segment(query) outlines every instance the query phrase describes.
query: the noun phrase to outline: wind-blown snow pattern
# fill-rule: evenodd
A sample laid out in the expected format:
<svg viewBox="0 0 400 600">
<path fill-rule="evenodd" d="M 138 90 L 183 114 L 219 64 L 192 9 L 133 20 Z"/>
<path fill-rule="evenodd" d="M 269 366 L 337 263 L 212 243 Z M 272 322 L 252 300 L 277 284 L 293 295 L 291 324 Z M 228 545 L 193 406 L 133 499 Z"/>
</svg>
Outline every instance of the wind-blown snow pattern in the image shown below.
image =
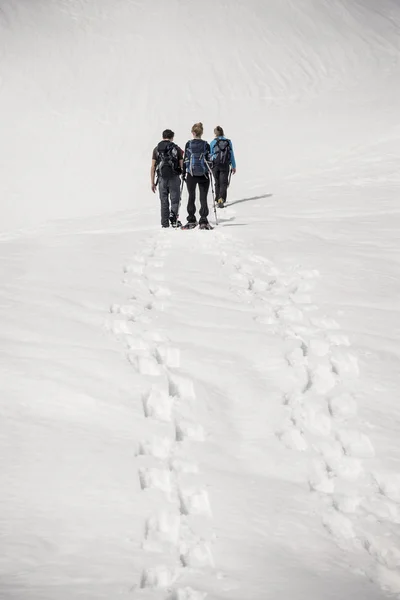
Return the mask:
<svg viewBox="0 0 400 600">
<path fill-rule="evenodd" d="M 161 600 L 383 599 L 400 597 L 400 448 L 399 205 L 400 6 L 395 0 L 210 2 L 145 0 L 3 0 L 0 10 L 0 194 L 2 209 L 0 268 L 0 410 L 0 598 L 42 600 L 133 598 Z M 159 200 L 150 190 L 150 155 L 164 128 L 172 127 L 181 146 L 190 136 L 191 124 L 201 119 L 210 142 L 215 124 L 222 125 L 234 144 L 238 167 L 214 231 L 160 229 Z M 184 192 L 180 218 L 184 219 L 187 196 Z"/>
</svg>

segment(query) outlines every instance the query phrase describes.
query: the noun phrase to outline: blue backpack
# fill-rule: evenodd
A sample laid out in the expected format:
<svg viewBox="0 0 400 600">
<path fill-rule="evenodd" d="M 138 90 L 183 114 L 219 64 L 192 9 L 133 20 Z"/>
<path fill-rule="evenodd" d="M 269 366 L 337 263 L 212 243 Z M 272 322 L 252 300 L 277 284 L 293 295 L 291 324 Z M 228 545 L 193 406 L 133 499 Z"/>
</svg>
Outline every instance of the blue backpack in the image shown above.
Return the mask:
<svg viewBox="0 0 400 600">
<path fill-rule="evenodd" d="M 189 142 L 188 151 L 188 172 L 193 176 L 202 176 L 208 174 L 208 167 L 206 162 L 207 142 L 203 140 L 199 139 L 194 139 Z"/>
</svg>

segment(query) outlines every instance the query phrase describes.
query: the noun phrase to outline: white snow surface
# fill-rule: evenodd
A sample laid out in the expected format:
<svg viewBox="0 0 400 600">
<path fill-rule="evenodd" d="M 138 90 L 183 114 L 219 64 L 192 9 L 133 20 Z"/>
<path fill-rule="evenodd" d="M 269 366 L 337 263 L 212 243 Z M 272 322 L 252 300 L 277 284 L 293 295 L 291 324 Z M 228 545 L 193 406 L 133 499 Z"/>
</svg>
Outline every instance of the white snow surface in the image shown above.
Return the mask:
<svg viewBox="0 0 400 600">
<path fill-rule="evenodd" d="M 0 11 L 0 382 L 0 598 L 6 600 L 144 599 L 159 600 L 310 600 L 400 598 L 400 281 L 399 206 L 400 6 L 396 0 L 217 0 L 154 0 L 2 0 Z M 181 146 L 189 139 L 191 124 L 202 120 L 209 141 L 215 125 L 221 124 L 234 144 L 238 166 L 229 191 L 229 201 L 213 231 L 160 230 L 159 199 L 150 192 L 150 155 L 164 128 L 172 127 Z M 185 218 L 186 192 L 180 216 Z"/>
</svg>

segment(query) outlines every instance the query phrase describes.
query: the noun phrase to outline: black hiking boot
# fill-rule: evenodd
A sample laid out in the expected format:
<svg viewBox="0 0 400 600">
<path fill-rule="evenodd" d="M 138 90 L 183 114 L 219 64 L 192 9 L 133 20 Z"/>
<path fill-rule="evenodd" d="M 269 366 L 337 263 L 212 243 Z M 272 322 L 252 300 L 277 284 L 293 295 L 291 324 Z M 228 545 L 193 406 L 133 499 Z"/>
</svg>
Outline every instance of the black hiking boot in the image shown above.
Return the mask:
<svg viewBox="0 0 400 600">
<path fill-rule="evenodd" d="M 171 211 L 169 217 L 170 223 L 173 228 L 181 228 L 182 226 L 182 224 L 180 220 L 179 221 L 176 214 L 175 216 L 175 213 Z"/>
</svg>

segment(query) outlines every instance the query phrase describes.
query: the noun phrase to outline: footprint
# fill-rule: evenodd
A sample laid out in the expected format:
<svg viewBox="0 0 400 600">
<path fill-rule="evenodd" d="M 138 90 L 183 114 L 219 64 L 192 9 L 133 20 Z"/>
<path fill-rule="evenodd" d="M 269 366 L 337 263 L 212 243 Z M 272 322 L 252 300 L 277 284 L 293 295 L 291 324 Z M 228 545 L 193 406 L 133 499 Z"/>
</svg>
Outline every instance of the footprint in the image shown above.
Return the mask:
<svg viewBox="0 0 400 600">
<path fill-rule="evenodd" d="M 270 282 L 259 278 L 254 278 L 252 281 L 252 291 L 255 293 L 262 293 L 266 292 L 269 288 L 270 286 Z"/>
<path fill-rule="evenodd" d="M 129 355 L 129 360 L 137 369 L 139 373 L 143 375 L 156 376 L 161 376 L 164 372 L 163 368 L 157 361 L 154 356 L 141 356 Z"/>
<path fill-rule="evenodd" d="M 304 321 L 304 314 L 302 310 L 293 305 L 289 305 L 284 307 L 283 307 L 277 311 L 279 318 L 286 322 L 293 323 L 300 323 Z"/>
<path fill-rule="evenodd" d="M 140 587 L 143 588 L 148 588 L 155 589 L 159 588 L 163 589 L 168 588 L 177 580 L 178 574 L 176 570 L 172 570 L 165 566 L 156 566 L 156 567 L 145 569 L 142 573 Z"/>
<path fill-rule="evenodd" d="M 313 464 L 314 474 L 310 478 L 308 482 L 311 490 L 321 492 L 327 494 L 333 494 L 335 485 L 333 477 L 324 459 L 314 459 Z"/>
<path fill-rule="evenodd" d="M 280 440 L 288 449 L 300 451 L 306 451 L 309 447 L 307 442 L 302 432 L 295 428 L 294 427 L 290 428 L 288 428 L 281 431 L 277 432 L 277 436 Z"/>
<path fill-rule="evenodd" d="M 313 435 L 325 437 L 331 435 L 331 426 L 332 422 L 330 416 L 324 412 L 320 404 L 309 399 L 303 406 L 297 406 L 292 409 L 291 418 L 296 427 L 303 431 L 304 430 Z"/>
<path fill-rule="evenodd" d="M 134 324 L 130 321 L 126 320 L 115 320 L 111 323 L 110 328 L 113 334 L 117 336 L 121 334 L 127 335 L 131 335 L 135 333 L 135 328 Z"/>
<path fill-rule="evenodd" d="M 143 313 L 143 307 L 136 305 L 125 305 L 113 304 L 110 308 L 110 312 L 114 314 L 120 314 L 127 317 L 129 320 L 134 321 Z"/>
<path fill-rule="evenodd" d="M 307 358 L 305 354 L 304 349 L 300 347 L 300 343 L 294 340 L 293 339 L 293 343 L 297 343 L 297 347 L 292 350 L 286 354 L 286 359 L 289 365 L 293 367 L 299 366 L 307 364 Z"/>
<path fill-rule="evenodd" d="M 123 272 L 127 274 L 129 274 L 142 275 L 144 271 L 144 264 L 142 263 L 134 263 L 126 265 L 123 268 Z"/>
<path fill-rule="evenodd" d="M 364 471 L 361 462 L 357 458 L 350 456 L 346 456 L 344 455 L 339 458 L 336 457 L 328 459 L 327 463 L 331 471 L 343 479 L 349 481 L 355 481 L 363 475 Z"/>
<path fill-rule="evenodd" d="M 158 389 L 157 387 L 153 387 L 148 395 L 144 397 L 143 401 L 144 413 L 147 418 L 152 418 L 166 422 L 171 422 L 174 400 L 166 391 Z"/>
<path fill-rule="evenodd" d="M 324 526 L 335 538 L 339 539 L 351 540 L 355 538 L 355 534 L 352 523 L 349 518 L 333 509 L 324 514 L 322 520 Z"/>
<path fill-rule="evenodd" d="M 195 400 L 195 395 L 193 381 L 187 377 L 181 376 L 174 374 L 170 374 L 169 381 L 170 395 L 182 398 Z"/>
<path fill-rule="evenodd" d="M 393 523 L 400 524 L 400 506 L 395 502 L 387 498 L 381 496 L 377 497 L 364 498 L 361 502 L 361 507 L 367 512 L 377 517 L 379 521 L 388 521 Z"/>
<path fill-rule="evenodd" d="M 175 438 L 177 442 L 182 442 L 186 440 L 199 441 L 203 442 L 205 438 L 204 431 L 201 425 L 196 423 L 190 423 L 186 421 L 181 421 L 183 422 L 176 423 L 175 430 L 176 434 Z"/>
<path fill-rule="evenodd" d="M 377 582 L 382 588 L 392 594 L 395 594 L 397 598 L 400 594 L 400 577 L 399 568 L 395 571 L 388 568 L 378 563 L 375 573 L 371 577 L 372 580 Z"/>
<path fill-rule="evenodd" d="M 361 458 L 371 458 L 375 456 L 375 452 L 372 444 L 368 436 L 356 430 L 346 429 L 342 429 L 337 432 L 336 437 L 341 444 L 346 455 Z"/>
<path fill-rule="evenodd" d="M 126 343 L 129 350 L 138 351 L 143 351 L 150 355 L 151 351 L 151 347 L 149 343 L 141 337 L 137 335 L 130 335 L 126 337 Z"/>
<path fill-rule="evenodd" d="M 198 515 L 211 516 L 211 510 L 207 491 L 203 489 L 189 488 L 184 488 L 179 491 L 180 505 L 180 510 L 182 515 Z"/>
<path fill-rule="evenodd" d="M 362 498 L 356 495 L 345 495 L 335 494 L 332 499 L 332 505 L 336 510 L 346 514 L 355 514 L 359 508 L 362 504 Z"/>
<path fill-rule="evenodd" d="M 155 355 L 156 359 L 159 364 L 163 364 L 169 368 L 180 368 L 180 353 L 179 349 L 168 345 L 163 346 L 159 345 L 155 351 Z"/>
<path fill-rule="evenodd" d="M 215 566 L 211 550 L 208 544 L 204 541 L 200 541 L 195 544 L 187 544 L 183 541 L 180 545 L 180 559 L 183 567 L 187 567 L 196 568 L 213 567 Z"/>
<path fill-rule="evenodd" d="M 178 544 L 180 538 L 181 524 L 181 519 L 179 514 L 171 512 L 163 511 L 159 515 L 148 517 L 146 524 L 145 539 L 150 542 L 169 543 L 175 546 Z"/>
<path fill-rule="evenodd" d="M 309 354 L 314 355 L 318 357 L 324 357 L 328 355 L 330 351 L 330 344 L 328 341 L 321 339 L 311 339 L 309 343 Z"/>
<path fill-rule="evenodd" d="M 357 415 L 357 404 L 354 398 L 351 394 L 347 393 L 342 393 L 328 398 L 328 405 L 330 413 L 334 418 L 341 419 L 351 419 Z"/>
<path fill-rule="evenodd" d="M 395 502 L 400 503 L 400 474 L 396 473 L 390 473 L 386 474 L 372 474 L 377 484 L 380 494 Z"/>
<path fill-rule="evenodd" d="M 172 446 L 172 442 L 170 438 L 154 437 L 150 440 L 141 441 L 139 445 L 138 451 L 137 455 L 148 456 L 152 456 L 158 459 L 163 460 L 168 459 L 171 454 Z"/>
<path fill-rule="evenodd" d="M 357 377 L 359 374 L 359 368 L 358 361 L 357 357 L 346 350 L 346 352 L 343 348 L 337 347 L 332 348 L 331 360 L 332 366 L 334 370 L 339 376 L 341 380 L 345 380 Z"/>
<path fill-rule="evenodd" d="M 184 588 L 180 588 L 172 591 L 170 595 L 168 596 L 167 600 L 205 600 L 207 593 L 196 591 L 189 587 Z"/>
<path fill-rule="evenodd" d="M 166 298 L 172 295 L 170 289 L 165 286 L 151 285 L 149 287 L 149 292 L 154 296 L 158 298 Z"/>
<path fill-rule="evenodd" d="M 166 469 L 150 468 L 139 468 L 139 477 L 140 483 L 142 490 L 151 489 L 156 489 L 165 492 L 169 497 L 172 491 L 171 476 L 170 471 Z"/>
<path fill-rule="evenodd" d="M 337 381 L 335 375 L 332 371 L 331 366 L 324 364 L 318 364 L 314 366 L 310 366 L 310 378 L 311 376 L 313 390 L 319 394 L 324 395 L 332 391 L 332 390 L 336 385 Z"/>
<path fill-rule="evenodd" d="M 366 535 L 363 544 L 365 548 L 371 556 L 381 564 L 392 570 L 400 570 L 400 549 L 395 546 L 389 538 L 380 537 L 376 536 Z"/>
</svg>

